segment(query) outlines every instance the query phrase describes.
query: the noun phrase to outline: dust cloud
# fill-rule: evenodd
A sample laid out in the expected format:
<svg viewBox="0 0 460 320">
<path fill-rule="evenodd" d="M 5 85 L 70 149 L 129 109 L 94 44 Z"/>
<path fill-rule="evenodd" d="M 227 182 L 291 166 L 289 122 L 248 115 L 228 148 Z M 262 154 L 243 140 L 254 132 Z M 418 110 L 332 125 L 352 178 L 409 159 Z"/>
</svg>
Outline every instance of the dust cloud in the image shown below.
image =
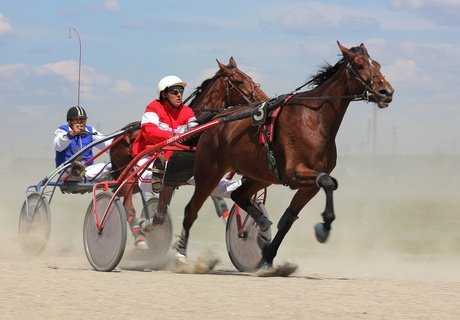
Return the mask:
<svg viewBox="0 0 460 320">
<path fill-rule="evenodd" d="M 338 159 L 338 164 L 332 175 L 339 181 L 339 188 L 335 193 L 334 204 L 337 217 L 333 224 L 331 235 L 327 243 L 321 244 L 315 240 L 313 226 L 321 220 L 321 213 L 324 209 L 325 197 L 322 191 L 305 207 L 281 246 L 274 263 L 292 262 L 298 266 L 297 273 L 307 276 L 326 276 L 339 274 L 345 277 L 433 278 L 447 280 L 460 278 L 456 269 L 460 260 L 460 173 L 460 157 L 432 156 L 343 157 Z M 18 219 L 27 186 L 35 184 L 51 170 L 53 165 L 51 159 L 2 159 L 0 171 L 4 181 L 1 194 L 0 221 L 0 260 L 14 260 L 31 261 L 30 257 L 24 255 L 18 242 Z M 91 200 L 91 194 L 77 195 L 62 194 L 57 191 L 51 204 L 52 228 L 48 246 L 38 259 L 72 258 L 77 267 L 91 268 L 84 254 L 82 236 L 84 215 Z M 189 243 L 189 259 L 197 259 L 203 251 L 210 250 L 219 258 L 218 270 L 235 270 L 228 257 L 225 245 L 225 223 L 215 214 L 213 205 L 207 201 L 194 226 Z M 282 186 L 271 186 L 268 191 L 267 209 L 274 224 L 272 231 L 274 235 L 277 222 L 295 192 Z M 175 234 L 180 234 L 183 208 L 191 196 L 192 187 L 181 187 L 176 193 L 171 207 Z M 132 266 L 135 261 L 128 261 L 133 255 L 132 239 L 128 237 L 126 252 L 121 264 Z"/>
</svg>

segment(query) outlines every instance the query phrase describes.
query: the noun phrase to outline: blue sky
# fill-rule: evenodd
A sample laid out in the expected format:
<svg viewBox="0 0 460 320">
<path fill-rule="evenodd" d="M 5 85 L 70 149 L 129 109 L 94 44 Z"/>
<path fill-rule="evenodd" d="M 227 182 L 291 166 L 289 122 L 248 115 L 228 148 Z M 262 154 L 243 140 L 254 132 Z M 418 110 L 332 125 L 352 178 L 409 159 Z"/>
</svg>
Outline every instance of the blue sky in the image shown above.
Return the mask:
<svg viewBox="0 0 460 320">
<path fill-rule="evenodd" d="M 226 64 L 232 55 L 241 69 L 252 76 L 269 96 L 287 93 L 300 85 L 325 62 L 334 63 L 339 59 L 336 40 L 349 47 L 364 43 L 372 57 L 381 63 L 383 72 L 395 89 L 394 101 L 386 110 L 377 110 L 374 105 L 356 101 L 350 105 L 337 138 L 339 154 L 369 154 L 372 149 L 372 122 L 376 120 L 376 149 L 378 154 L 460 154 L 459 114 L 460 24 L 460 0 L 415 0 L 351 1 L 234 0 L 230 2 L 210 0 L 109 0 L 49 1 L 0 0 L 0 107 L 3 119 L 0 133 L 4 138 L 1 156 L 13 158 L 27 156 L 52 158 L 52 141 L 54 129 L 64 122 L 67 109 L 77 103 L 79 44 L 75 31 L 69 40 L 69 27 L 77 28 L 82 44 L 82 58 L 80 104 L 89 112 L 90 122 L 101 131 L 108 133 L 115 131 L 129 122 L 140 119 L 146 104 L 155 98 L 157 81 L 167 74 L 176 74 L 189 83 L 187 93 L 217 71 L 216 59 Z"/>
</svg>

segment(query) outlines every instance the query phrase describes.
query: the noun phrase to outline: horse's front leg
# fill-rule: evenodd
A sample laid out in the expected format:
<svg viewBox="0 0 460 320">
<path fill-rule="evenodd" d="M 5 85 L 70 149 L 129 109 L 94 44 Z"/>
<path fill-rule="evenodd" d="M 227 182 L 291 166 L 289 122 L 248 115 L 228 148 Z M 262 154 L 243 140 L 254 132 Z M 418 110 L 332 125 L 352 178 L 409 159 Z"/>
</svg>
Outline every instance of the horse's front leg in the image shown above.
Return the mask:
<svg viewBox="0 0 460 320">
<path fill-rule="evenodd" d="M 265 262 L 265 267 L 268 268 L 272 267 L 274 258 L 276 257 L 279 248 L 283 240 L 290 229 L 294 222 L 294 221 L 298 219 L 298 215 L 302 208 L 316 195 L 319 190 L 319 188 L 315 186 L 300 189 L 296 192 L 289 206 L 284 213 L 280 219 L 277 225 L 278 230 L 275 236 L 272 241 L 268 246 L 263 249 L 263 255 Z"/>
<path fill-rule="evenodd" d="M 335 219 L 335 215 L 333 205 L 333 191 L 337 189 L 338 185 L 337 180 L 326 173 L 314 171 L 302 163 L 301 163 L 291 167 L 291 170 L 287 169 L 288 183 L 291 188 L 309 186 L 314 183 L 318 187 L 323 188 L 326 194 L 326 206 L 325 210 L 322 214 L 323 222 L 315 225 L 315 234 L 317 239 L 321 244 L 327 241 L 331 228 L 331 224 Z"/>
<path fill-rule="evenodd" d="M 186 262 L 186 256 L 187 246 L 191 228 L 195 220 L 197 219 L 199 210 L 213 190 L 218 184 L 220 177 L 224 174 L 220 173 L 215 174 L 205 169 L 202 175 L 200 171 L 195 169 L 195 189 L 192 198 L 186 206 L 184 210 L 183 228 L 178 241 L 174 246 L 176 250 L 176 258 L 178 262 Z"/>
<path fill-rule="evenodd" d="M 316 184 L 324 190 L 326 195 L 326 204 L 324 212 L 322 214 L 323 219 L 324 223 L 319 223 L 315 225 L 315 234 L 317 239 L 321 244 L 327 241 L 331 228 L 331 223 L 335 220 L 335 216 L 333 204 L 333 191 L 338 188 L 338 183 L 336 179 L 324 173 L 322 173 L 317 176 L 316 180 Z"/>
</svg>

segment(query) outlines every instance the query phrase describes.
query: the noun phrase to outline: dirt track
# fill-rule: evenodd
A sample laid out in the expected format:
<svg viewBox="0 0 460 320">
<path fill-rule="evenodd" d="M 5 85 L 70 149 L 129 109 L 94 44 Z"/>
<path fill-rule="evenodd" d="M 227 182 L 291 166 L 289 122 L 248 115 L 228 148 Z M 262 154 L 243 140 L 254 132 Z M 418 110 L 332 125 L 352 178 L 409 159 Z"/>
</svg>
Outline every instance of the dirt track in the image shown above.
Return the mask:
<svg viewBox="0 0 460 320">
<path fill-rule="evenodd" d="M 1 319 L 136 319 L 149 317 L 155 319 L 257 319 L 262 317 L 268 319 L 457 319 L 460 312 L 460 279 L 446 280 L 444 275 L 440 277 L 433 276 L 433 270 L 427 270 L 428 276 L 419 275 L 415 276 L 407 266 L 394 266 L 392 271 L 373 276 L 351 276 L 337 268 L 335 275 L 318 272 L 309 272 L 304 269 L 287 278 L 262 278 L 233 271 L 230 266 L 218 267 L 212 274 L 179 274 L 168 271 L 132 271 L 124 270 L 107 273 L 93 272 L 83 257 L 49 257 L 34 261 L 19 259 L 1 259 L 0 266 L 2 276 L 0 292 Z M 400 268 L 401 275 L 391 274 Z M 455 272 L 453 268 L 444 272 Z M 401 276 L 407 272 L 408 277 Z"/>
<path fill-rule="evenodd" d="M 353 171 L 338 171 L 339 189 L 336 198 L 337 219 L 334 223 L 332 236 L 327 244 L 319 244 L 314 240 L 313 225 L 318 221 L 324 205 L 321 194 L 304 210 L 283 244 L 275 261 L 279 265 L 286 261 L 299 265 L 297 272 L 288 277 L 264 278 L 235 271 L 226 254 L 223 223 L 213 213 L 211 204 L 206 205 L 193 230 L 189 246 L 189 257 L 193 262 L 208 249 L 221 259 L 212 274 L 178 274 L 169 270 L 168 265 L 161 270 L 151 271 L 148 265 L 130 259 L 133 249 L 129 242 L 124 259 L 116 271 L 109 273 L 93 272 L 82 250 L 82 221 L 89 199 L 88 195 L 58 196 L 52 206 L 53 226 L 49 246 L 41 257 L 32 259 L 23 256 L 17 241 L 17 219 L 25 185 L 34 180 L 30 175 L 12 186 L 13 196 L 3 196 L 1 209 L 0 262 L 0 319 L 7 319 L 196 319 L 458 319 L 460 314 L 460 271 L 459 206 L 455 195 L 459 188 L 458 179 L 442 180 L 443 174 L 433 173 L 433 177 L 440 176 L 437 187 L 429 190 L 413 178 L 396 173 L 398 183 L 392 184 L 386 176 L 390 168 L 377 177 L 379 187 L 370 189 L 368 185 L 376 182 L 372 175 L 365 181 L 354 178 Z M 269 208 L 272 217 L 276 222 L 293 192 L 280 187 L 271 188 Z M 175 232 L 180 231 L 181 209 L 188 199 L 191 191 L 184 189 L 177 192 L 173 207 Z M 445 167 L 450 172 L 458 172 L 457 167 Z"/>
</svg>

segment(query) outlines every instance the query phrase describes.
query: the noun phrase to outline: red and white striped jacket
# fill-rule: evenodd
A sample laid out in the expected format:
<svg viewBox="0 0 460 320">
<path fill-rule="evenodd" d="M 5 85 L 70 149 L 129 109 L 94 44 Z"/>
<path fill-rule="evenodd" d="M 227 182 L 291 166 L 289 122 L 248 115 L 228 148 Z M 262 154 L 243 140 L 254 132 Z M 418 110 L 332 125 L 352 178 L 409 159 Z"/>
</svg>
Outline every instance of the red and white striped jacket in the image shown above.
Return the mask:
<svg viewBox="0 0 460 320">
<path fill-rule="evenodd" d="M 163 141 L 175 135 L 181 134 L 187 131 L 188 124 L 195 119 L 193 110 L 184 104 L 177 108 L 173 108 L 167 101 L 161 101 L 157 98 L 147 106 L 143 115 L 141 123 L 141 133 L 137 136 L 132 148 L 132 155 L 133 157 L 145 149 L 146 146 L 150 145 L 154 145 Z M 170 154 L 165 153 L 165 159 L 169 159 Z"/>
</svg>

